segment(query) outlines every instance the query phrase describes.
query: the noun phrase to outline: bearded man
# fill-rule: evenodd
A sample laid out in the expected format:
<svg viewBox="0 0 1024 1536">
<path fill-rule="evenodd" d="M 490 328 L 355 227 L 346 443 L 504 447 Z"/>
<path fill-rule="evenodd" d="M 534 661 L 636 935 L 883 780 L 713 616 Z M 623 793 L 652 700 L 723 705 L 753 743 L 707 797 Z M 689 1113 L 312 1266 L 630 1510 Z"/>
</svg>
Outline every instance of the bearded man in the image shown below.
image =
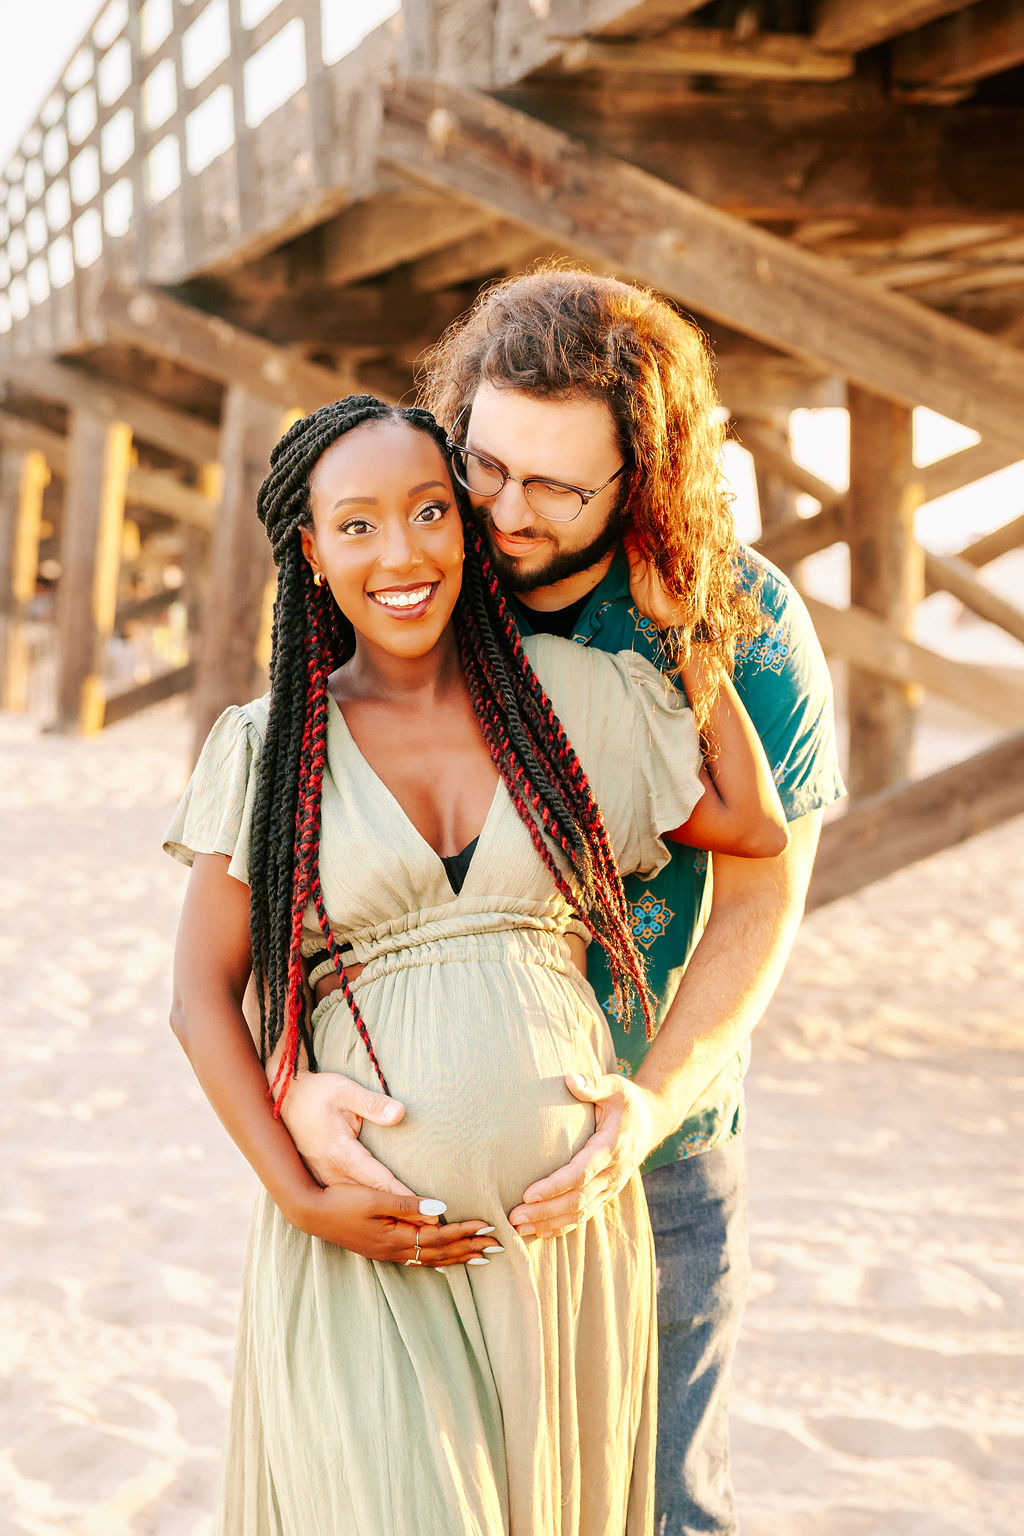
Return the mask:
<svg viewBox="0 0 1024 1536">
<path fill-rule="evenodd" d="M 674 845 L 671 863 L 654 878 L 624 880 L 661 1025 L 652 1043 L 619 1016 L 602 950 L 591 945 L 587 976 L 607 1011 L 620 1073 L 571 1090 L 595 1106 L 596 1132 L 570 1163 L 530 1187 L 508 1218 L 521 1236 L 544 1240 L 585 1219 L 641 1168 L 657 1247 L 659 1358 L 657 1536 L 737 1531 L 728 1463 L 728 1380 L 748 1279 L 742 1085 L 751 1034 L 777 985 L 800 922 L 824 807 L 841 795 L 829 676 L 804 606 L 784 576 L 736 540 L 719 460 L 725 433 L 706 346 L 697 329 L 651 293 L 609 278 L 558 269 L 527 274 L 490 289 L 428 356 L 424 400 L 449 432 L 456 472 L 468 491 L 523 632 L 545 631 L 610 651 L 633 649 L 668 669 L 693 640 L 740 632 L 733 678 L 767 753 L 789 824 L 790 846 L 774 860 L 725 857 Z M 302 1073 L 285 1102 L 285 1119 L 300 1150 L 324 1183 L 343 1176 L 393 1191 L 402 1189 L 356 1140 L 361 1118 L 394 1125 L 403 1107 L 342 1078 Z"/>
</svg>

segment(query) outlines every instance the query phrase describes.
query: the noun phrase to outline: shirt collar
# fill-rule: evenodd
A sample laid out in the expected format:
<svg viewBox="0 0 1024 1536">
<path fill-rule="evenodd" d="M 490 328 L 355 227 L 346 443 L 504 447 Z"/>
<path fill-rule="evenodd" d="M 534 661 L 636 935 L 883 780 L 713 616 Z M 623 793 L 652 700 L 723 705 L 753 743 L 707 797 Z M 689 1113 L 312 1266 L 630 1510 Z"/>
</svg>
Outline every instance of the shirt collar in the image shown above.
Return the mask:
<svg viewBox="0 0 1024 1536">
<path fill-rule="evenodd" d="M 609 569 L 589 595 L 577 619 L 573 639 L 589 644 L 600 628 L 603 615 L 615 600 L 622 598 L 630 598 L 629 566 L 622 544 L 616 547 Z M 535 631 L 531 618 L 531 610 L 519 600 L 515 600 L 514 607 L 522 634 L 532 635 Z"/>
</svg>

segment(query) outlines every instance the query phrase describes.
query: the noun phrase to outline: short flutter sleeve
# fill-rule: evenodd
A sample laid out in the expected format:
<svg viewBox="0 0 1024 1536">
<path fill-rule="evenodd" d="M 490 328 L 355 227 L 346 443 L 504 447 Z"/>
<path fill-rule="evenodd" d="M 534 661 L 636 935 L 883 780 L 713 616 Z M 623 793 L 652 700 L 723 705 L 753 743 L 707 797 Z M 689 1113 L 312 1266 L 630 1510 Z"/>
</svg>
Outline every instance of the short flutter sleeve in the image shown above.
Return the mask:
<svg viewBox="0 0 1024 1536">
<path fill-rule="evenodd" d="M 702 758 L 693 716 L 684 694 L 648 661 L 630 650 L 613 655 L 548 635 L 535 635 L 524 641 L 527 653 L 581 762 L 601 810 L 621 872 L 651 876 L 667 864 L 671 855 L 661 835 L 686 823 L 704 790 L 699 778 Z"/>
<path fill-rule="evenodd" d="M 245 706 L 232 706 L 225 710 L 213 726 L 162 842 L 164 850 L 190 867 L 197 853 L 217 853 L 229 856 L 228 874 L 248 884 L 248 858 L 252 812 L 256 792 L 257 770 L 267 712 L 267 701 L 263 698 Z"/>
</svg>

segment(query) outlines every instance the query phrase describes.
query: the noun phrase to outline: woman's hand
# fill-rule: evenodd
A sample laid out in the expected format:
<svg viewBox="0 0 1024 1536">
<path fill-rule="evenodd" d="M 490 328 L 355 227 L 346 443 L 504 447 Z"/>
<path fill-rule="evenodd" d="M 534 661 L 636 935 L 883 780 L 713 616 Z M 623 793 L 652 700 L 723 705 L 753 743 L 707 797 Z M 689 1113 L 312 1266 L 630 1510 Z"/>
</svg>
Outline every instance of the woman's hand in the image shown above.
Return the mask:
<svg viewBox="0 0 1024 1536">
<path fill-rule="evenodd" d="M 652 621 L 660 631 L 678 626 L 683 620 L 678 604 L 665 587 L 655 566 L 641 550 L 634 531 L 630 530 L 624 535 L 623 544 L 629 567 L 629 582 L 631 595 L 638 611 Z"/>
<path fill-rule="evenodd" d="M 297 1209 L 283 1212 L 300 1230 L 371 1259 L 436 1268 L 458 1265 L 501 1249 L 492 1236 L 494 1229 L 477 1220 L 441 1226 L 438 1218 L 445 1208 L 440 1200 L 422 1200 L 413 1195 L 394 1195 L 344 1180 L 318 1191 Z"/>
</svg>

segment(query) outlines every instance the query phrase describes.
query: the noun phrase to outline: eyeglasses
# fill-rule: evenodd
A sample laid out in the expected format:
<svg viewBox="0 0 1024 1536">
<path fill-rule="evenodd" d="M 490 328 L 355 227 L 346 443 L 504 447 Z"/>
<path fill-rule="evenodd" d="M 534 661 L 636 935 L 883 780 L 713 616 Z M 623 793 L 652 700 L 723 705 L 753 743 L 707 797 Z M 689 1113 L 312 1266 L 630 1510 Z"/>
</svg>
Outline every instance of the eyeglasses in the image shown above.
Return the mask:
<svg viewBox="0 0 1024 1536">
<path fill-rule="evenodd" d="M 557 522 L 575 520 L 591 500 L 620 477 L 628 467 L 625 462 L 602 485 L 590 490 L 534 476 L 521 479 L 513 475 L 501 464 L 458 443 L 455 436 L 468 410 L 468 405 L 460 414 L 446 440 L 452 455 L 452 469 L 459 482 L 474 494 L 489 499 L 497 496 L 509 481 L 519 484 L 531 510 L 544 519 Z"/>
</svg>

